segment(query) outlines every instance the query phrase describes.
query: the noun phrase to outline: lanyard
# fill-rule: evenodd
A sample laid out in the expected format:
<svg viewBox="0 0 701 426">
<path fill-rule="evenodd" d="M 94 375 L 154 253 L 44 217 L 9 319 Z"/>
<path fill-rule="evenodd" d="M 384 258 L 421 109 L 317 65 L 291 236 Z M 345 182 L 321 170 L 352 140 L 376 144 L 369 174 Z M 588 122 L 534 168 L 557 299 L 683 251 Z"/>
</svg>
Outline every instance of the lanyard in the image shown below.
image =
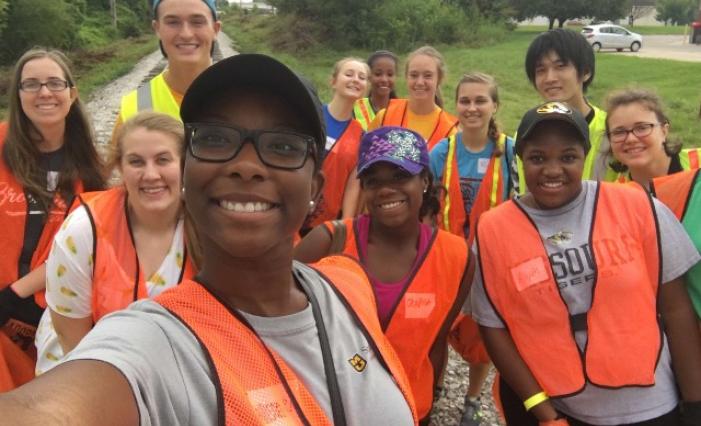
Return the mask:
<svg viewBox="0 0 701 426">
<path fill-rule="evenodd" d="M 295 270 L 294 275 L 296 280 L 300 285 L 308 298 L 310 303 L 318 334 L 320 343 L 328 391 L 331 403 L 334 426 L 346 426 L 346 419 L 343 404 L 335 371 L 334 363 L 331 351 L 331 347 L 318 300 L 309 285 L 301 274 Z M 282 373 L 282 371 L 271 351 L 249 322 L 235 309 L 229 309 L 229 312 L 242 323 L 255 335 L 265 349 L 270 360 L 274 365 L 280 380 L 288 394 L 294 406 L 297 413 L 305 425 L 310 425 Z"/>
</svg>

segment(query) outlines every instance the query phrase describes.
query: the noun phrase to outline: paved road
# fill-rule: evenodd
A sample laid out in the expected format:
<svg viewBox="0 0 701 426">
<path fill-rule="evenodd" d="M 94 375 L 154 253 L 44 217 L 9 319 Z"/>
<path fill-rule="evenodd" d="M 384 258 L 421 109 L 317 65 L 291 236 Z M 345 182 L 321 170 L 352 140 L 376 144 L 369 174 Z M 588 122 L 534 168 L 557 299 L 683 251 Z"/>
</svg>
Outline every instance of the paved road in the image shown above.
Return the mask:
<svg viewBox="0 0 701 426">
<path fill-rule="evenodd" d="M 654 58 L 693 62 L 701 62 L 701 45 L 688 43 L 689 36 L 677 35 L 651 35 L 649 36 L 643 36 L 643 47 L 637 52 L 618 52 L 610 50 L 601 51 L 599 54 L 610 54 L 631 56 L 635 56 L 645 58 Z"/>
</svg>

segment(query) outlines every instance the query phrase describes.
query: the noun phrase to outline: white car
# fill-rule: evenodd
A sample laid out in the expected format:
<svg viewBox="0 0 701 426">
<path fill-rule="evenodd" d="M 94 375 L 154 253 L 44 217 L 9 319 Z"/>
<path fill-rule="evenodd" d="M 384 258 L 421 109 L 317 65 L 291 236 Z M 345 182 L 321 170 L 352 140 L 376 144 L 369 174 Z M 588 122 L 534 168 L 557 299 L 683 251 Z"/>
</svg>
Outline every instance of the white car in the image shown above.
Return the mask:
<svg viewBox="0 0 701 426">
<path fill-rule="evenodd" d="M 629 49 L 633 52 L 638 51 L 642 46 L 642 35 L 634 33 L 620 26 L 611 24 L 599 24 L 597 25 L 589 25 L 584 27 L 581 32 L 595 51 L 597 52 L 601 49 L 614 49 L 621 51 L 625 49 Z"/>
</svg>

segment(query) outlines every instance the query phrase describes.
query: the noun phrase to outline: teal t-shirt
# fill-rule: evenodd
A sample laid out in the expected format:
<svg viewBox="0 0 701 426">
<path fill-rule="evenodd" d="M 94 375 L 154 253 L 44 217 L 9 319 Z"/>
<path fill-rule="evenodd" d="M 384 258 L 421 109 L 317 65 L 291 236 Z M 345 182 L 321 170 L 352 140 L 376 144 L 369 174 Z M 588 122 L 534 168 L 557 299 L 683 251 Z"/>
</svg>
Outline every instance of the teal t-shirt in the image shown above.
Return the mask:
<svg viewBox="0 0 701 426">
<path fill-rule="evenodd" d="M 466 217 L 470 214 L 486 171 L 495 146 L 493 139 L 479 152 L 469 151 L 462 142 L 462 132 L 456 134 L 456 152 L 460 186 Z M 430 170 L 438 183 L 442 180 L 449 147 L 449 138 L 440 141 L 430 152 Z M 502 177 L 507 184 L 504 187 L 503 199 L 507 199 L 513 188 L 510 171 L 510 164 L 514 157 L 514 141 L 507 136 L 505 146 L 506 155 L 501 156 L 502 166 Z M 465 235 L 469 235 L 469 221 L 465 221 Z"/>
<path fill-rule="evenodd" d="M 701 173 L 699 173 L 691 190 L 692 194 L 684 216 L 682 222 L 697 250 L 701 253 Z M 697 316 L 701 319 L 701 261 L 691 268 L 686 275 L 686 284 Z"/>
</svg>

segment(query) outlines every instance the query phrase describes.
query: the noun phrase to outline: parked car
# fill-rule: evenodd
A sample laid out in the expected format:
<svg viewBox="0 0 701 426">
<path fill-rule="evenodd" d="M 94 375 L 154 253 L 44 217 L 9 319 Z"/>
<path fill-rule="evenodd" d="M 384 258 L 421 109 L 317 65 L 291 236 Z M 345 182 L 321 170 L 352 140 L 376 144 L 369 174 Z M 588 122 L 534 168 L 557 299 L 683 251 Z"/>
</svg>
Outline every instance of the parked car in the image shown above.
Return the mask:
<svg viewBox="0 0 701 426">
<path fill-rule="evenodd" d="M 624 49 L 629 49 L 634 52 L 638 51 L 642 46 L 642 35 L 634 33 L 620 26 L 611 24 L 599 24 L 597 25 L 589 25 L 583 28 L 581 32 L 585 37 L 595 51 L 602 49 L 614 49 L 621 51 Z"/>
</svg>

